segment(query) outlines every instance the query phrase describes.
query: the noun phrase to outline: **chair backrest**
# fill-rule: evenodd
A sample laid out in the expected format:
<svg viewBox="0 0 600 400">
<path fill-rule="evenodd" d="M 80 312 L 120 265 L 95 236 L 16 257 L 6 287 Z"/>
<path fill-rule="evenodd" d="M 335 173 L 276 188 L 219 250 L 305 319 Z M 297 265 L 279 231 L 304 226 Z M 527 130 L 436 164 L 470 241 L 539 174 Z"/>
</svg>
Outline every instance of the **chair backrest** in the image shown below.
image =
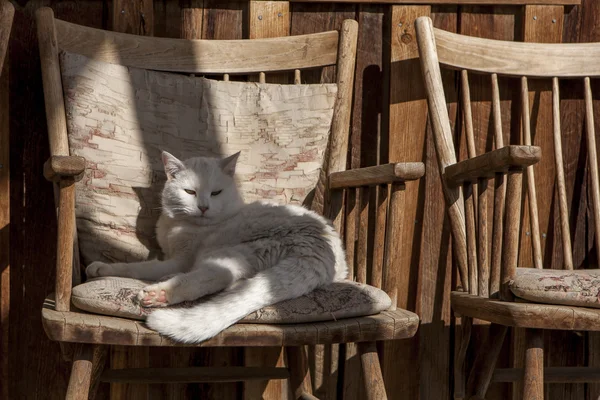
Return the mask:
<svg viewBox="0 0 600 400">
<path fill-rule="evenodd" d="M 469 37 L 436 29 L 429 18 L 423 17 L 416 21 L 417 37 L 429 107 L 429 113 L 452 231 L 455 252 L 463 290 L 486 297 L 500 295 L 504 298 L 512 298 L 505 285 L 515 276 L 519 258 L 524 259 L 524 233 L 531 241 L 533 266 L 538 269 L 544 266 L 534 167 L 523 158 L 539 158 L 539 147 L 507 146 L 507 144 L 532 146 L 532 115 L 540 116 L 547 111 L 538 109 L 541 103 L 539 97 L 532 112 L 529 83 L 539 89 L 541 84 L 551 85 L 552 96 L 551 107 L 553 138 L 554 158 L 559 222 L 556 234 L 560 236 L 563 255 L 561 265 L 566 269 L 574 269 L 561 136 L 559 79 L 564 78 L 583 81 L 586 115 L 586 130 L 592 186 L 592 194 L 595 229 L 596 251 L 600 251 L 600 196 L 590 78 L 600 76 L 600 44 L 546 44 L 509 42 Z M 460 108 L 465 126 L 457 126 L 457 135 L 464 129 L 466 151 L 460 152 L 468 159 L 476 157 L 476 143 L 483 143 L 487 150 L 504 148 L 503 152 L 494 154 L 508 162 L 512 166 L 502 173 L 491 174 L 495 179 L 494 185 L 488 185 L 488 179 L 476 170 L 471 179 L 456 179 L 460 166 L 456 167 L 458 159 L 444 93 L 440 66 L 459 71 Z M 472 74 L 479 84 L 491 87 L 491 138 L 474 138 L 469 79 Z M 520 103 L 521 124 L 511 124 L 515 132 L 503 128 L 501 105 L 501 99 L 511 98 L 514 93 L 500 93 L 499 79 L 510 81 L 506 88 L 517 87 L 520 93 L 513 97 L 513 106 Z M 526 169 L 527 197 L 528 203 L 523 214 L 521 207 L 521 171 Z M 542 219 L 548 224 L 553 224 L 547 215 Z M 555 178 L 539 175 L 542 181 Z M 481 164 L 480 169 L 492 166 Z M 493 191 L 493 202 L 488 200 Z M 487 217 L 491 209 L 493 218 Z M 543 171 L 551 174 L 552 169 Z"/>
<path fill-rule="evenodd" d="M 85 200 L 92 211 L 82 217 L 78 208 L 78 228 L 99 216 L 93 209 L 102 208 L 102 215 L 110 215 L 111 210 L 134 209 L 139 202 L 140 211 L 103 221 L 93 221 L 96 231 L 78 241 L 83 251 L 82 240 L 89 244 L 102 237 L 104 223 L 114 245 L 122 238 L 128 246 L 137 240 L 147 247 L 148 234 L 142 236 L 137 229 L 147 224 L 147 213 L 155 213 L 132 184 L 154 182 L 159 147 L 169 151 L 169 140 L 178 142 L 179 156 L 191 156 L 191 150 L 202 147 L 210 154 L 216 153 L 214 144 L 221 145 L 231 154 L 247 145 L 263 145 L 263 151 L 254 150 L 252 164 L 257 165 L 257 158 L 265 159 L 260 179 L 274 181 L 275 195 L 288 196 L 300 201 L 307 195 L 305 181 L 299 186 L 286 186 L 287 180 L 310 181 L 315 187 L 312 208 L 328 213 L 339 230 L 341 224 L 342 202 L 324 198 L 328 174 L 346 169 L 357 38 L 357 23 L 353 20 L 344 21 L 341 30 L 307 35 L 267 39 L 237 40 L 191 40 L 145 37 L 90 28 L 55 19 L 51 8 L 42 8 L 36 13 L 46 112 L 52 156 L 92 155 L 114 170 L 95 169 L 96 160 L 88 159 L 84 179 L 77 184 L 77 207 Z M 337 78 L 334 84 L 301 85 L 301 71 L 335 65 Z M 293 85 L 265 85 L 265 73 L 294 71 Z M 88 199 L 82 190 L 86 177 L 100 183 L 107 173 L 113 178 L 94 188 L 96 196 Z M 70 281 L 70 257 L 59 254 L 58 274 L 64 282 Z M 258 83 L 235 82 L 233 75 L 256 75 Z M 61 204 L 67 204 L 69 187 L 61 188 Z M 100 256 L 104 259 L 115 256 L 99 250 L 86 258 Z M 299 148 L 285 148 L 292 140 L 301 143 Z M 59 221 L 59 236 L 70 237 L 67 227 L 63 232 Z M 102 149 L 102 140 L 112 140 L 112 144 Z M 76 275 L 78 258 L 76 254 L 72 265 Z M 213 112 L 218 107 L 228 108 L 225 113 Z M 133 134 L 120 136 L 121 130 L 130 130 Z M 278 162 L 269 161 L 269 156 L 282 148 L 273 158 Z M 211 138 L 201 130 L 217 132 Z M 145 163 L 151 168 L 132 168 Z M 281 153 L 290 159 L 276 159 Z M 272 108 L 275 103 L 283 104 L 282 108 Z M 60 252 L 68 253 L 66 243 Z M 223 80 L 214 80 L 215 75 L 223 76 Z M 121 173 L 113 169 L 121 165 Z M 257 140 L 248 139 L 256 133 Z M 92 136 L 96 142 L 86 142 Z M 276 172 L 267 171 L 273 165 Z M 119 227 L 125 228 L 120 237 Z M 107 194 L 104 200 L 97 195 Z M 144 226 L 149 233 L 152 226 Z M 241 129 L 230 129 L 232 124 Z"/>
</svg>

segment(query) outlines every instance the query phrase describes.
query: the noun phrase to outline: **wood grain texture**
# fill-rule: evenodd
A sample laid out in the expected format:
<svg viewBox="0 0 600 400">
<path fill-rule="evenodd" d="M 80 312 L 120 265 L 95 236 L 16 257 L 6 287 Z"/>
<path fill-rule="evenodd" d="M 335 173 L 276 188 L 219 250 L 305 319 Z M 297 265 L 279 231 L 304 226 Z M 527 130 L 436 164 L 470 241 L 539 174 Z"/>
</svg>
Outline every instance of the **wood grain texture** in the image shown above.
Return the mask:
<svg viewBox="0 0 600 400">
<path fill-rule="evenodd" d="M 0 4 L 0 397 L 9 399 L 9 343 L 8 339 L 9 331 L 10 289 L 10 205 L 10 156 L 9 107 L 9 75 L 8 62 L 5 62 L 14 14 L 14 8 L 11 3 L 5 1 Z"/>
<path fill-rule="evenodd" d="M 329 179 L 329 188 L 334 189 L 347 188 L 365 186 L 372 186 L 391 183 L 415 180 L 421 178 L 425 172 L 424 163 L 415 162 L 413 163 L 390 163 L 371 167 L 357 168 L 330 174 Z"/>
<path fill-rule="evenodd" d="M 544 365 L 543 330 L 533 329 L 527 329 L 526 334 L 524 371 L 523 380 L 523 399 L 540 400 L 544 400 Z"/>
<path fill-rule="evenodd" d="M 571 5 L 580 4 L 582 0 L 291 0 L 291 2 L 322 3 L 350 3 L 385 4 L 404 4 L 402 3 L 418 5 L 420 4 L 435 5 L 445 5 L 443 4 L 454 5 L 472 4 L 481 5 L 514 5 L 537 4 L 542 4 L 546 5 L 550 4 Z"/>
<path fill-rule="evenodd" d="M 510 145 L 499 149 L 491 151 L 471 159 L 464 160 L 450 166 L 445 169 L 445 178 L 450 184 L 455 185 L 465 182 L 471 182 L 475 181 L 479 178 L 490 178 L 495 177 L 496 173 L 506 172 L 512 168 L 522 168 L 537 163 L 542 157 L 541 148 L 536 146 L 530 146 Z"/>
<path fill-rule="evenodd" d="M 232 326 L 213 338 L 196 346 L 200 347 L 249 346 L 292 346 L 308 344 L 318 344 L 380 340 L 389 340 L 410 337 L 416 332 L 418 321 L 416 314 L 403 310 L 386 311 L 376 315 L 321 323 L 288 325 L 240 324 Z M 75 312 L 61 312 L 53 310 L 54 300 L 48 299 L 43 310 L 43 319 L 45 331 L 52 340 L 91 343 L 113 344 L 125 346 L 184 346 L 173 342 L 146 327 L 139 321 Z"/>
<path fill-rule="evenodd" d="M 70 178 L 76 181 L 80 180 L 85 169 L 85 160 L 83 157 L 73 156 L 51 156 L 44 165 L 44 176 L 47 180 L 57 182 L 64 178 Z"/>
<path fill-rule="evenodd" d="M 136 383 L 183 383 L 206 382 L 229 382 L 278 379 L 288 379 L 290 375 L 288 368 L 266 367 L 199 367 L 177 368 L 135 368 L 107 370 L 101 375 L 101 380 L 107 382 L 121 383 L 125 382 Z"/>
<path fill-rule="evenodd" d="M 374 342 L 363 342 L 358 344 L 358 350 L 361 360 L 361 364 L 363 375 L 363 380 L 365 384 L 365 399 L 370 400 L 387 400 L 387 397 L 376 346 Z"/>
<path fill-rule="evenodd" d="M 578 367 L 546 367 L 544 370 L 544 383 L 570 383 L 577 382 L 579 383 L 600 382 L 600 368 Z M 495 382 L 514 382 L 522 379 L 524 370 L 521 368 L 499 368 L 494 371 L 494 375 L 492 379 Z"/>
<path fill-rule="evenodd" d="M 417 17 L 430 14 L 430 6 L 394 6 L 391 9 L 389 20 L 390 32 L 389 129 L 388 140 L 389 162 L 409 162 L 421 160 L 425 147 L 427 116 L 427 108 L 419 64 L 414 22 Z M 418 260 L 421 252 L 419 239 L 422 233 L 423 191 L 420 181 L 406 183 L 406 191 L 402 192 L 397 184 L 392 186 L 389 203 L 386 254 L 389 263 L 384 265 L 383 289 L 393 290 L 392 301 L 397 307 L 412 310 L 416 308 L 417 292 Z M 387 393 L 392 393 L 399 398 L 417 398 L 419 389 L 419 375 L 410 360 L 417 357 L 418 347 L 415 341 L 408 341 L 383 344 L 383 362 L 382 366 Z M 407 372 L 398 377 L 397 370 L 402 370 Z"/>
<path fill-rule="evenodd" d="M 88 398 L 91 381 L 91 378 L 93 366 L 93 346 L 89 345 L 78 345 L 75 351 L 71 373 L 66 395 L 66 400 L 87 400 Z"/>
<path fill-rule="evenodd" d="M 57 20 L 56 24 L 60 48 L 70 52 L 84 55 L 97 60 L 140 68 L 191 73 L 257 73 L 263 71 L 281 71 L 315 67 L 336 64 L 338 32 L 326 32 L 313 35 L 270 39 L 260 39 L 255 42 L 237 41 L 184 41 L 176 39 L 158 38 L 150 38 L 107 31 L 99 31 Z M 203 37 L 208 34 L 205 22 L 203 26 Z M 205 12 L 204 19 L 212 17 Z M 111 46 L 104 45 L 111 42 Z"/>
<path fill-rule="evenodd" d="M 120 32 L 138 35 L 144 35 L 153 36 L 154 26 L 153 0 L 139 0 L 135 1 L 119 0 L 112 0 L 112 31 Z"/>
</svg>

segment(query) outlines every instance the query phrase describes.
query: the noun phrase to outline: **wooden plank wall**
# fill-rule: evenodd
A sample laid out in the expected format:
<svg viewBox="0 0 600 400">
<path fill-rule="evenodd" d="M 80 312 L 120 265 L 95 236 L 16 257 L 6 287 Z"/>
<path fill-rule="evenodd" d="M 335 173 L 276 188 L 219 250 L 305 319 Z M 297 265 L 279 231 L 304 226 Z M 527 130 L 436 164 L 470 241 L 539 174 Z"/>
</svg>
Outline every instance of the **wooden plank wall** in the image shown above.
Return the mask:
<svg viewBox="0 0 600 400">
<path fill-rule="evenodd" d="M 41 6 L 52 5 L 58 18 L 89 26 L 145 35 L 213 39 L 257 38 L 318 32 L 339 28 L 346 17 L 359 20 L 359 37 L 349 167 L 370 166 L 379 162 L 426 160 L 426 177 L 391 195 L 391 206 L 400 211 L 397 229 L 401 238 L 394 250 L 392 273 L 386 277 L 394 282 L 397 305 L 419 312 L 423 322 L 415 339 L 383 344 L 379 348 L 390 399 L 452 399 L 452 373 L 456 323 L 451 314 L 448 294 L 456 277 L 451 268 L 451 249 L 434 151 L 428 130 L 426 108 L 417 55 L 413 21 L 419 15 L 431 15 L 436 27 L 469 35 L 508 40 L 583 42 L 600 41 L 600 4 L 594 0 L 583 0 L 580 6 L 490 6 L 309 3 L 280 1 L 156 0 L 15 0 L 16 15 L 9 51 L 10 69 L 0 84 L 0 147 L 3 164 L 7 154 L 5 142 L 10 139 L 10 214 L 6 213 L 7 190 L 0 191 L 1 216 L 10 216 L 10 227 L 2 227 L 1 251 L 10 248 L 9 259 L 2 253 L 1 323 L 2 387 L 3 398 L 63 399 L 70 367 L 62 360 L 58 346 L 45 338 L 39 317 L 42 300 L 55 284 L 53 262 L 56 230 L 51 187 L 40 175 L 48 151 L 39 61 L 33 13 Z M 586 154 L 582 120 L 581 85 L 561 86 L 563 142 L 575 265 L 595 263 L 588 205 Z M 116 348 L 110 360 L 113 366 L 255 365 L 284 363 L 280 349 L 136 349 Z M 286 399 L 289 391 L 284 382 L 267 383 L 203 385 L 101 385 L 97 398 L 128 399 Z M 364 398 L 355 349 L 351 346 L 317 346 L 310 349 L 314 385 L 319 398 Z M 556 236 L 554 183 L 550 176 L 554 169 L 551 156 L 535 167 L 540 211 L 545 265 L 556 267 L 563 248 Z M 549 365 L 599 365 L 598 336 L 561 333 L 547 335 Z M 490 149 L 490 86 L 475 77 L 470 81 L 477 152 Z M 500 81 L 505 141 L 518 141 L 518 88 L 512 80 Z M 373 233 L 375 207 L 388 194 L 372 190 L 358 198 L 355 217 L 361 227 Z M 548 399 L 597 399 L 599 385 L 548 385 Z M 445 86 L 458 147 L 464 152 L 455 73 L 445 72 Z M 535 144 L 542 146 L 543 154 L 553 154 L 549 114 L 544 114 L 532 129 Z M 549 103 L 548 86 L 530 84 L 532 108 Z M 348 243 L 370 261 L 378 243 L 354 243 L 362 234 L 356 230 Z M 334 81 L 335 68 L 303 74 L 302 83 Z M 510 398 L 510 385 L 493 384 L 488 399 Z M 531 264 L 529 229 L 524 228 L 522 265 Z M 511 349 L 520 346 L 519 334 L 512 332 L 513 343 L 508 345 L 500 362 L 505 365 L 512 361 Z M 478 343 L 487 336 L 487 324 L 475 325 L 472 339 Z M 267 82 L 287 82 L 288 76 L 267 76 Z M 4 243 L 7 229 L 11 244 Z M 345 356 L 339 365 L 337 355 Z M 10 94 L 3 90 L 10 83 Z M 529 221 L 527 208 L 523 217 Z"/>
</svg>

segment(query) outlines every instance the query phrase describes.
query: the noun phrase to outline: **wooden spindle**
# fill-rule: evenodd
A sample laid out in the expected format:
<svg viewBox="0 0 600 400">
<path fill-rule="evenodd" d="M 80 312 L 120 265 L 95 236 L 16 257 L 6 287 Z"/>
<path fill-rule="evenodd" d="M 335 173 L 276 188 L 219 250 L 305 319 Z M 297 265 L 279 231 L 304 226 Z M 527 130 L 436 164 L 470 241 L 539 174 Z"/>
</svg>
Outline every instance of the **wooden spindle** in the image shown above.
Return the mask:
<svg viewBox="0 0 600 400">
<path fill-rule="evenodd" d="M 301 84 L 301 71 L 297 69 L 294 72 L 294 84 Z"/>
<path fill-rule="evenodd" d="M 478 295 L 482 297 L 489 297 L 489 284 L 490 274 L 488 254 L 488 220 L 487 216 L 488 210 L 488 204 L 487 200 L 488 196 L 488 179 L 479 179 L 478 184 L 478 216 L 477 220 L 478 224 L 477 231 L 478 238 L 477 245 L 477 253 L 478 259 L 477 263 L 478 267 Z"/>
<path fill-rule="evenodd" d="M 373 262 L 371 272 L 371 285 L 381 289 L 385 244 L 386 227 L 388 204 L 388 193 L 389 189 L 388 185 L 382 185 L 378 187 L 376 216 L 374 237 Z"/>
<path fill-rule="evenodd" d="M 501 285 L 500 298 L 510 302 L 514 297 L 508 286 L 509 282 L 515 278 L 518 258 L 521 211 L 522 170 L 508 171 L 507 183 L 506 206 L 506 228 L 504 234 L 504 251 L 502 260 Z"/>
<path fill-rule="evenodd" d="M 600 187 L 596 146 L 594 122 L 593 107 L 590 77 L 584 78 L 585 94 L 586 120 L 586 131 L 588 152 L 588 156 L 590 164 L 590 168 L 592 185 L 592 195 L 594 219 L 595 237 L 596 253 L 597 251 L 598 260 L 600 260 Z"/>
<path fill-rule="evenodd" d="M 346 191 L 346 218 L 345 223 L 346 227 L 345 232 L 345 239 L 346 255 L 348 270 L 347 279 L 354 281 L 355 279 L 355 253 L 357 229 L 357 193 L 356 189 L 352 188 Z"/>
<path fill-rule="evenodd" d="M 492 240 L 489 294 L 493 296 L 499 292 L 500 286 L 500 276 L 502 257 L 502 249 L 504 225 L 504 208 L 506 192 L 505 176 L 501 172 L 495 175 L 494 190 L 494 200 L 492 236 Z M 493 116 L 495 145 L 496 149 L 504 148 L 503 139 L 499 88 L 497 74 L 491 74 L 492 100 L 492 106 Z"/>
<path fill-rule="evenodd" d="M 229 81 L 230 79 L 230 78 L 229 74 L 224 74 L 223 76 L 223 80 L 225 81 Z"/>
<path fill-rule="evenodd" d="M 466 230 L 467 240 L 467 249 L 468 271 L 470 294 L 478 295 L 478 277 L 477 254 L 475 211 L 473 197 L 473 185 L 470 183 L 465 183 L 463 188 L 465 203 Z"/>
<path fill-rule="evenodd" d="M 553 128 L 554 140 L 555 162 L 557 173 L 557 179 L 559 199 L 559 208 L 561 224 L 561 232 L 563 248 L 563 256 L 564 268 L 569 270 L 573 269 L 572 251 L 571 244 L 568 207 L 566 191 L 565 174 L 563 162 L 560 117 L 560 105 L 559 84 L 558 77 L 552 78 L 553 110 Z"/>
<path fill-rule="evenodd" d="M 358 190 L 359 194 L 359 215 L 357 251 L 357 271 L 356 269 L 357 282 L 363 283 L 367 283 L 368 233 L 369 215 L 369 207 L 370 187 L 362 187 Z"/>
<path fill-rule="evenodd" d="M 385 243 L 384 266 L 382 285 L 382 289 L 389 295 L 392 301 L 391 309 L 396 310 L 398 298 L 397 269 L 397 261 L 400 251 L 398 240 L 401 234 L 401 230 L 402 210 L 399 206 L 402 202 L 405 186 L 403 183 L 393 183 L 390 190 L 389 207 L 387 229 Z"/>
<path fill-rule="evenodd" d="M 474 142 L 473 123 L 471 106 L 470 91 L 468 77 L 468 72 L 465 70 L 461 70 L 461 97 L 464 114 L 465 125 L 465 129 L 467 144 L 467 149 L 468 157 L 472 158 L 476 156 L 475 144 Z"/>
<path fill-rule="evenodd" d="M 534 171 L 533 166 L 526 167 L 527 177 L 527 184 L 529 200 L 529 208 L 534 264 L 535 268 L 542 269 L 543 265 L 541 249 L 539 225 L 539 221 L 535 183 Z M 521 94 L 522 116 L 522 124 L 524 145 L 532 145 L 530 126 L 529 95 L 527 77 L 521 77 Z"/>
<path fill-rule="evenodd" d="M 265 83 L 266 81 L 266 76 L 264 72 L 260 72 L 259 75 L 259 83 Z"/>
</svg>

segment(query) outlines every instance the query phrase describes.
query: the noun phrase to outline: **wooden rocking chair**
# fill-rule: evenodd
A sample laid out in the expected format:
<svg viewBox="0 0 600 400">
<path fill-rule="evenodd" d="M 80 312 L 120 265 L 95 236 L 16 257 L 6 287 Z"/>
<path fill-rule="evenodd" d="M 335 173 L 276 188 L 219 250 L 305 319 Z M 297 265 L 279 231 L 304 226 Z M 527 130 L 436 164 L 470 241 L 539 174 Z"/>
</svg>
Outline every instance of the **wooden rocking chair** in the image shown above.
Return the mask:
<svg viewBox="0 0 600 400">
<path fill-rule="evenodd" d="M 574 270 L 562 146 L 561 140 L 559 78 L 582 80 L 585 100 L 587 148 L 591 175 L 596 252 L 600 252 L 600 196 L 590 78 L 600 77 L 600 44 L 547 44 L 506 42 L 463 36 L 433 28 L 431 19 L 423 17 L 416 20 L 416 31 L 435 144 L 451 226 L 461 289 L 452 293 L 451 302 L 454 312 L 463 318 L 463 335 L 455 370 L 455 398 L 483 399 L 491 381 L 509 382 L 523 381 L 522 399 L 532 400 L 544 398 L 544 382 L 589 382 L 598 380 L 598 369 L 583 367 L 544 368 L 543 330 L 600 331 L 600 311 L 597 298 L 599 270 Z M 553 139 L 560 227 L 554 234 L 559 235 L 563 253 L 562 266 L 565 271 L 543 268 L 537 200 L 533 165 L 541 160 L 541 148 L 532 145 L 528 81 L 527 76 L 552 81 Z M 491 87 L 495 150 L 479 155 L 475 154 L 468 73 L 488 74 Z M 468 160 L 457 161 L 441 75 L 440 66 L 461 71 L 460 99 L 464 116 L 466 140 L 468 144 Z M 500 76 L 519 78 L 523 145 L 503 145 L 507 135 L 502 132 L 500 97 L 498 81 Z M 526 328 L 524 354 L 515 354 L 517 364 L 524 355 L 524 367 L 493 371 L 509 327 Z M 478 351 L 468 380 L 466 394 L 462 371 L 473 318 L 491 322 L 488 344 Z M 524 257 L 520 250 L 522 211 L 522 183 L 525 170 L 531 227 L 525 235 L 531 237 L 534 268 L 517 268 L 519 257 Z M 494 195 L 493 216 L 488 216 L 488 196 Z M 495 184 L 487 185 L 493 177 Z"/>
<path fill-rule="evenodd" d="M 95 379 L 123 382 L 153 383 L 170 382 L 223 382 L 278 379 L 290 379 L 292 392 L 296 398 L 312 398 L 310 379 L 307 368 L 305 345 L 358 342 L 368 399 L 382 399 L 386 396 L 374 341 L 407 338 L 415 334 L 419 321 L 417 315 L 404 310 L 388 310 L 375 315 L 317 323 L 279 325 L 237 324 L 198 346 L 214 347 L 237 346 L 251 347 L 270 346 L 286 346 L 287 368 L 252 368 L 248 367 L 153 369 L 152 378 L 148 369 L 132 369 L 101 371 L 100 355 L 111 345 L 140 346 L 182 346 L 147 328 L 139 321 L 86 313 L 75 308 L 71 303 L 72 285 L 79 283 L 80 269 L 78 260 L 75 211 L 75 187 L 85 170 L 86 160 L 73 154 L 69 144 L 67 97 L 63 95 L 63 77 L 61 70 L 61 52 L 83 56 L 90 60 L 147 71 L 163 71 L 190 74 L 221 76 L 227 81 L 231 75 L 258 75 L 261 83 L 265 81 L 265 73 L 295 71 L 296 83 L 300 82 L 301 70 L 329 66 L 337 66 L 337 94 L 333 111 L 329 144 L 320 185 L 326 212 L 340 231 L 342 225 L 344 190 L 352 188 L 391 184 L 401 187 L 404 180 L 418 179 L 425 172 L 422 163 L 384 165 L 345 172 L 357 37 L 357 23 L 351 20 L 345 21 L 341 30 L 316 34 L 272 39 L 219 41 L 151 38 L 94 29 L 76 25 L 55 19 L 51 9 L 43 8 L 36 12 L 51 155 L 45 166 L 45 176 L 58 186 L 58 212 L 57 273 L 55 294 L 47 298 L 42 313 L 44 327 L 50 339 L 65 343 L 76 343 L 67 399 L 86 399 Z"/>
</svg>

